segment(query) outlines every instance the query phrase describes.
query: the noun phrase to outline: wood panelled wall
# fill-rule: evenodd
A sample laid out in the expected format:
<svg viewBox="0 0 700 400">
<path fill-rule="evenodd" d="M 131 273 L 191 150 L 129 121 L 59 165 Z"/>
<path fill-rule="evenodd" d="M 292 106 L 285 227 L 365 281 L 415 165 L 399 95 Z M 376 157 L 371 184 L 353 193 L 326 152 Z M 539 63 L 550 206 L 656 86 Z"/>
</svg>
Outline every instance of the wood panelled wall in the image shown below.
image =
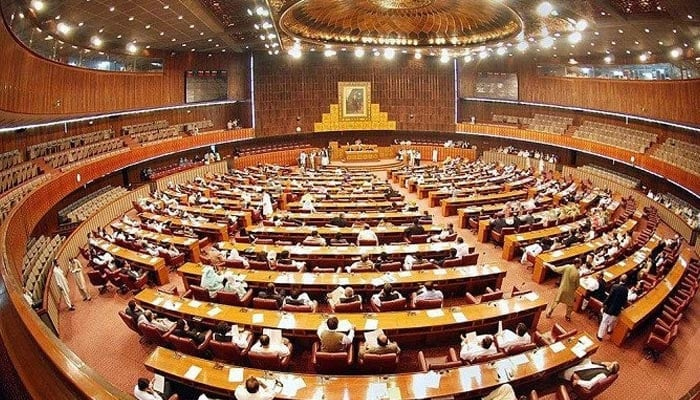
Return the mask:
<svg viewBox="0 0 700 400">
<path fill-rule="evenodd" d="M 260 135 L 272 135 L 294 132 L 298 125 L 303 132 L 313 132 L 313 122 L 320 122 L 322 113 L 329 111 L 329 105 L 338 103 L 337 83 L 341 81 L 367 81 L 372 83 L 372 103 L 379 103 L 381 111 L 388 112 L 389 120 L 397 121 L 397 130 L 434 131 L 454 131 L 454 70 L 451 63 L 442 64 L 434 57 L 424 57 L 421 61 L 404 55 L 390 61 L 369 55 L 359 59 L 349 52 L 340 52 L 336 57 L 326 58 L 319 54 L 305 54 L 302 59 L 297 60 L 284 56 L 271 57 L 256 54 L 254 67 L 255 83 L 256 133 Z"/>
<path fill-rule="evenodd" d="M 522 62 L 523 59 L 496 59 L 476 64 L 464 64 L 459 60 L 459 96 L 470 97 L 474 95 L 474 81 L 477 71 L 508 72 L 517 72 L 519 81 L 519 99 L 523 101 L 582 107 L 644 116 L 664 120 L 696 124 L 700 124 L 700 89 L 700 80 L 672 81 L 639 81 L 546 77 L 538 76 L 535 63 Z"/>
<path fill-rule="evenodd" d="M 24 150 L 28 146 L 70 136 L 107 129 L 112 129 L 119 135 L 123 126 L 160 120 L 166 120 L 171 124 L 205 120 L 213 120 L 215 130 L 225 128 L 227 121 L 231 119 L 239 119 L 240 126 L 249 127 L 251 123 L 250 116 L 250 103 L 237 103 L 235 104 L 193 108 L 189 110 L 180 109 L 126 116 L 95 120 L 93 124 L 85 122 L 69 124 L 65 133 L 62 126 L 39 128 L 4 134 L 0 135 L 0 152 L 16 149 Z"/>
<path fill-rule="evenodd" d="M 249 56 L 244 54 L 219 53 L 210 57 L 206 54 L 189 52 L 164 55 L 164 73 L 119 73 L 95 71 L 72 67 L 47 60 L 35 55 L 15 40 L 4 23 L 0 23 L 0 71 L 0 109 L 9 112 L 27 114 L 68 114 L 97 113 L 184 103 L 184 71 L 192 69 L 228 69 L 229 85 L 229 99 L 250 99 Z"/>
</svg>

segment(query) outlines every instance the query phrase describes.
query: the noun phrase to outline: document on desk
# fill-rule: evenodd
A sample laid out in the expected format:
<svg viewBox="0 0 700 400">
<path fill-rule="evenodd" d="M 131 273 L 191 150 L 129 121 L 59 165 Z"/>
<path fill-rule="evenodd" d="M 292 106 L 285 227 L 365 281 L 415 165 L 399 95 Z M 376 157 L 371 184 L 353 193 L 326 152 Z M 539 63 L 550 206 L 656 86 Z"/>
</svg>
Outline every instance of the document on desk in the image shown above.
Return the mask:
<svg viewBox="0 0 700 400">
<path fill-rule="evenodd" d="M 368 319 L 367 319 L 364 326 L 364 330 L 373 330 L 377 329 L 378 325 L 378 321 L 379 320 L 370 318 Z"/>
<path fill-rule="evenodd" d="M 384 382 L 373 382 L 375 383 L 370 383 L 367 394 L 369 399 L 378 399 L 376 400 L 384 399 L 388 397 L 388 385 Z"/>
<path fill-rule="evenodd" d="M 345 320 L 340 320 L 338 324 L 338 329 L 336 330 L 343 332 L 348 332 L 352 329 L 352 325 L 348 320 L 344 319 Z"/>
<path fill-rule="evenodd" d="M 372 347 L 376 347 L 378 344 L 378 337 L 383 334 L 383 330 L 379 329 L 378 329 L 370 331 L 364 333 L 365 342 L 368 346 Z"/>
<path fill-rule="evenodd" d="M 278 328 L 283 329 L 293 329 L 296 325 L 296 323 L 295 318 L 293 314 L 283 314 L 279 321 Z"/>
<path fill-rule="evenodd" d="M 438 309 L 431 309 L 426 311 L 426 315 L 431 318 L 435 318 L 444 316 L 445 315 L 443 310 L 440 308 Z"/>
<path fill-rule="evenodd" d="M 376 287 L 383 286 L 385 282 L 382 278 L 374 278 L 371 280 L 371 284 Z"/>
<path fill-rule="evenodd" d="M 438 276 L 442 275 L 446 275 L 448 270 L 440 268 L 438 269 L 434 269 L 433 271 L 434 275 Z"/>
<path fill-rule="evenodd" d="M 534 301 L 538 299 L 539 297 L 539 295 L 537 293 L 533 292 L 529 292 L 524 295 L 524 299 L 525 298 L 530 301 Z"/>
<path fill-rule="evenodd" d="M 263 322 L 264 320 L 264 314 L 260 313 L 257 313 L 252 315 L 252 323 L 257 324 L 259 324 Z"/>
<path fill-rule="evenodd" d="M 191 300 L 188 304 L 190 307 L 195 308 L 199 308 L 197 307 L 201 306 L 202 302 L 195 300 Z"/>
<path fill-rule="evenodd" d="M 208 311 L 207 310 L 207 314 L 209 317 L 213 317 L 217 315 L 222 312 L 222 309 L 218 307 L 215 307 Z"/>
<path fill-rule="evenodd" d="M 564 254 L 563 251 L 559 250 L 555 250 L 557 251 L 552 252 L 552 256 L 555 257 L 559 257 L 563 255 Z"/>
<path fill-rule="evenodd" d="M 277 346 L 282 344 L 283 342 L 282 331 L 279 329 L 274 329 L 267 328 L 263 329 L 263 334 L 267 335 L 269 337 L 271 346 Z"/>
<path fill-rule="evenodd" d="M 426 387 L 435 389 L 439 388 L 440 385 L 441 375 L 435 371 L 430 371 L 424 375 L 424 383 Z"/>
<path fill-rule="evenodd" d="M 156 391 L 162 393 L 164 392 L 164 388 L 165 382 L 164 376 L 163 376 L 159 374 L 154 374 L 154 377 L 152 382 L 153 388 Z"/>
<path fill-rule="evenodd" d="M 567 347 L 561 342 L 556 342 L 550 345 L 550 349 L 555 353 L 557 353 L 565 349 Z"/>
<path fill-rule="evenodd" d="M 467 319 L 463 312 L 453 312 L 452 315 L 456 323 L 462 323 L 467 321 Z"/>
<path fill-rule="evenodd" d="M 409 277 L 413 274 L 412 273 L 411 271 L 400 271 L 399 273 L 398 271 L 398 276 L 401 277 Z"/>
<path fill-rule="evenodd" d="M 195 380 L 201 371 L 202 370 L 200 367 L 192 365 L 193 366 L 190 366 L 186 373 L 184 375 L 185 378 L 189 380 Z"/>
<path fill-rule="evenodd" d="M 287 397 L 295 397 L 299 389 L 306 387 L 305 381 L 300 377 L 295 377 L 290 375 L 280 376 L 279 380 L 282 385 L 281 395 Z"/>
<path fill-rule="evenodd" d="M 338 278 L 338 284 L 342 286 L 348 285 L 349 283 L 349 278 L 342 277 L 344 278 Z"/>
<path fill-rule="evenodd" d="M 316 277 L 314 274 L 310 273 L 303 273 L 301 281 L 302 281 L 302 284 L 311 284 L 315 282 L 316 278 Z"/>
<path fill-rule="evenodd" d="M 528 363 L 529 361 L 528 357 L 524 354 L 517 354 L 519 355 L 510 358 L 511 361 L 514 366 L 517 366 Z"/>
<path fill-rule="evenodd" d="M 153 305 L 157 306 L 161 304 L 165 300 L 161 297 L 156 297 L 152 302 Z"/>
<path fill-rule="evenodd" d="M 579 342 L 571 348 L 572 352 L 579 358 L 582 358 L 586 356 L 586 347 Z"/>
<path fill-rule="evenodd" d="M 228 377 L 228 381 L 231 382 L 242 382 L 243 380 L 244 369 L 243 368 L 235 367 L 231 367 L 229 371 Z"/>
<path fill-rule="evenodd" d="M 396 386 L 395 386 L 388 389 L 388 399 L 391 400 L 401 400 L 402 398 L 400 388 Z"/>
</svg>

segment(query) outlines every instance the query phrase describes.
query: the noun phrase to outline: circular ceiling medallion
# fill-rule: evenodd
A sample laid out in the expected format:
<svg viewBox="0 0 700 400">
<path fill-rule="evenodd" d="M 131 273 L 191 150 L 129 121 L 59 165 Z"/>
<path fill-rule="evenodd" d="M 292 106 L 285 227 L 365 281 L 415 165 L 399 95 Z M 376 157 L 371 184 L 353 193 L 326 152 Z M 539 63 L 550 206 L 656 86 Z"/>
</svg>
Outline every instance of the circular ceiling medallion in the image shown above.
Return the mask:
<svg viewBox="0 0 700 400">
<path fill-rule="evenodd" d="M 432 0 L 371 0 L 369 1 L 379 7 L 387 9 L 410 9 L 428 6 L 434 1 Z"/>
<path fill-rule="evenodd" d="M 305 42 L 343 45 L 354 44 L 411 46 L 415 47 L 434 46 L 475 46 L 503 41 L 514 38 L 523 31 L 523 22 L 519 15 L 512 9 L 501 2 L 490 0 L 303 0 L 294 4 L 284 11 L 279 21 L 280 28 L 288 35 Z"/>
</svg>

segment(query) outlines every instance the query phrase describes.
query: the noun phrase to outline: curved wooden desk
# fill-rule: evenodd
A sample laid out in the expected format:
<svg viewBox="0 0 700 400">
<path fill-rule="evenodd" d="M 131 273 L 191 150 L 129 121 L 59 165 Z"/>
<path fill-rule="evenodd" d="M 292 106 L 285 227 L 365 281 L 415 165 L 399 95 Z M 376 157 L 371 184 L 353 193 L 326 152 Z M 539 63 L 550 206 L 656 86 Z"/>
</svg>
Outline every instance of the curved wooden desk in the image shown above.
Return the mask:
<svg viewBox="0 0 700 400">
<path fill-rule="evenodd" d="M 423 216 L 423 213 L 418 211 L 404 212 L 355 212 L 357 211 L 347 212 L 343 211 L 345 219 L 351 222 L 379 221 L 382 220 L 395 224 L 410 223 L 414 220 Z M 291 212 L 282 212 L 275 214 L 281 217 L 288 216 L 293 219 L 300 220 L 308 224 L 319 224 L 324 225 L 330 222 L 331 219 L 338 216 L 338 212 L 319 212 L 313 213 Z"/>
<path fill-rule="evenodd" d="M 611 340 L 620 347 L 635 328 L 648 318 L 652 316 L 662 305 L 681 280 L 686 271 L 686 267 L 693 257 L 693 252 L 691 248 L 686 248 L 681 254 L 676 262 L 664 279 L 642 297 L 626 308 L 621 313 L 611 336 Z"/>
<path fill-rule="evenodd" d="M 397 207 L 401 208 L 404 204 L 404 202 L 392 202 L 384 200 L 385 201 L 374 201 L 370 202 L 366 201 L 342 202 L 324 201 L 314 203 L 314 208 L 319 211 L 330 211 L 341 212 L 346 210 L 355 211 L 373 211 L 383 209 L 394 209 Z M 287 208 L 290 210 L 301 210 L 302 204 L 298 202 L 287 203 Z"/>
<path fill-rule="evenodd" d="M 328 240 L 332 239 L 338 234 L 351 243 L 356 243 L 357 237 L 360 232 L 365 229 L 362 227 L 342 227 L 344 228 L 332 227 L 296 226 L 282 226 L 278 227 L 270 226 L 257 226 L 248 230 L 248 231 L 258 238 L 271 238 L 277 240 L 291 240 L 299 243 L 313 231 L 317 231 L 320 235 Z M 401 226 L 386 226 L 384 227 L 373 227 L 372 230 L 376 235 L 380 244 L 404 241 L 404 232 L 407 227 Z M 422 225 L 427 234 L 437 234 L 441 232 L 443 226 L 433 225 Z"/>
<path fill-rule="evenodd" d="M 504 239 L 502 257 L 505 260 L 512 260 L 517 249 L 547 237 L 560 235 L 577 229 L 581 224 L 580 218 L 584 216 L 579 214 L 574 217 L 576 221 L 560 225 L 557 225 L 534 231 L 516 234 L 506 235 Z M 487 233 L 489 230 L 489 221 L 480 221 L 479 230 L 484 229 Z M 541 218 L 547 212 L 532 214 L 536 218 Z"/>
<path fill-rule="evenodd" d="M 218 395 L 231 397 L 235 389 L 242 382 L 229 377 L 246 379 L 250 376 L 279 380 L 288 387 L 279 393 L 275 398 L 309 400 L 334 400 L 387 398 L 392 399 L 454 398 L 463 399 L 482 396 L 506 381 L 516 387 L 552 376 L 580 362 L 580 358 L 571 350 L 576 346 L 585 347 L 582 343 L 589 344 L 583 351 L 586 357 L 594 354 L 600 345 L 585 332 L 558 343 L 565 348 L 555 353 L 551 345 L 499 360 L 497 364 L 487 363 L 460 367 L 435 373 L 406 373 L 387 375 L 337 375 L 331 376 L 306 374 L 269 372 L 257 369 L 236 367 L 182 354 L 160 347 L 156 348 L 145 361 L 146 368 L 167 378 Z M 511 367 L 510 378 L 499 379 L 497 365 Z M 193 365 L 202 369 L 194 379 L 188 379 L 185 374 Z M 302 380 L 304 388 L 292 383 L 293 379 Z M 436 387 L 427 383 L 434 380 L 436 374 L 438 379 Z"/>
<path fill-rule="evenodd" d="M 160 223 L 169 222 L 175 226 L 186 227 L 190 227 L 196 232 L 201 232 L 205 234 L 212 234 L 217 236 L 221 240 L 229 240 L 228 227 L 226 224 L 206 222 L 194 222 L 188 219 L 184 219 L 146 212 L 139 213 L 140 218 L 153 221 L 162 222 Z"/>
<path fill-rule="evenodd" d="M 345 320 L 359 332 L 381 329 L 391 338 L 400 343 L 453 343 L 458 341 L 459 334 L 467 331 L 496 332 L 499 320 L 503 322 L 503 326 L 512 327 L 523 321 L 531 330 L 536 328 L 541 313 L 548 302 L 532 293 L 533 301 L 524 296 L 493 301 L 487 303 L 430 310 L 415 310 L 375 313 L 346 313 L 338 314 L 341 320 Z M 250 309 L 220 304 L 205 303 L 162 293 L 152 289 L 145 289 L 133 297 L 141 306 L 171 317 L 197 321 L 212 327 L 221 321 L 242 326 L 254 332 L 261 332 L 265 328 L 283 329 L 285 336 L 309 340 L 315 338 L 317 329 L 321 323 L 327 319 L 328 315 L 319 313 L 285 312 L 274 310 Z"/>
<path fill-rule="evenodd" d="M 564 249 L 543 253 L 536 257 L 533 269 L 533 281 L 540 283 L 544 282 L 547 278 L 548 274 L 553 274 L 548 272 L 550 270 L 543 264 L 548 263 L 556 263 L 582 256 L 590 252 L 594 252 L 605 244 L 601 237 L 599 237 L 589 242 L 575 245 Z M 612 231 L 614 233 L 625 233 L 633 229 L 637 225 L 637 221 L 630 218 L 623 225 Z"/>
<path fill-rule="evenodd" d="M 378 288 L 386 282 L 390 282 L 393 288 L 406 294 L 416 290 L 419 284 L 429 281 L 434 282 L 437 288 L 443 291 L 446 295 L 450 293 L 456 296 L 464 296 L 466 291 L 476 294 L 482 294 L 487 286 L 496 289 L 501 287 L 502 280 L 506 273 L 504 269 L 494 266 L 481 265 L 451 268 L 436 270 L 404 271 L 396 272 L 330 273 L 300 273 L 227 268 L 226 272 L 243 277 L 251 288 L 263 288 L 270 282 L 274 282 L 278 288 L 290 288 L 294 286 L 301 286 L 303 291 L 314 294 L 323 299 L 326 295 L 339 286 L 352 286 L 357 293 L 372 294 L 378 292 Z M 203 265 L 194 263 L 187 263 L 178 268 L 178 272 L 183 278 L 185 288 L 189 289 L 190 282 L 194 282 L 199 286 Z"/>
<path fill-rule="evenodd" d="M 457 209 L 472 206 L 515 200 L 520 199 L 524 199 L 528 197 L 528 191 L 524 190 L 515 190 L 517 191 L 504 192 L 485 195 L 478 195 L 470 197 L 460 198 L 461 197 L 455 198 L 442 199 L 440 202 L 443 216 L 457 215 Z"/>
<path fill-rule="evenodd" d="M 192 238 L 163 234 L 127 225 L 121 222 L 115 221 L 109 225 L 114 229 L 119 230 L 147 240 L 168 246 L 172 244 L 180 250 L 186 252 L 192 262 L 199 262 L 201 254 L 199 240 Z"/>
<path fill-rule="evenodd" d="M 615 281 L 624 274 L 627 274 L 639 267 L 648 257 L 654 247 L 660 242 L 661 238 L 655 234 L 645 245 L 630 256 L 604 269 L 600 270 L 603 274 L 603 278 L 607 285 L 610 282 Z M 586 293 L 586 289 L 580 286 L 579 286 L 576 292 L 576 296 L 574 304 L 574 310 L 578 312 L 581 308 L 582 301 Z"/>
<path fill-rule="evenodd" d="M 321 258 L 332 258 L 341 259 L 349 261 L 353 258 L 358 258 L 365 254 L 374 257 L 384 252 L 392 258 L 403 257 L 408 254 L 419 254 L 427 258 L 435 256 L 445 256 L 449 255 L 450 250 L 455 246 L 455 242 L 446 242 L 392 245 L 374 246 L 301 246 L 294 245 L 290 246 L 265 245 L 241 243 L 219 242 L 222 249 L 230 250 L 234 248 L 241 252 L 249 249 L 257 253 L 263 252 L 267 253 L 274 252 L 278 254 L 285 250 L 289 251 L 291 258 L 302 261 L 305 260 Z"/>
<path fill-rule="evenodd" d="M 153 273 L 155 280 L 158 285 L 163 285 L 169 283 L 169 273 L 163 258 L 159 257 L 155 257 L 127 249 L 111 243 L 102 239 L 92 239 L 90 245 L 110 254 L 115 258 L 126 260 L 131 264 Z"/>
</svg>

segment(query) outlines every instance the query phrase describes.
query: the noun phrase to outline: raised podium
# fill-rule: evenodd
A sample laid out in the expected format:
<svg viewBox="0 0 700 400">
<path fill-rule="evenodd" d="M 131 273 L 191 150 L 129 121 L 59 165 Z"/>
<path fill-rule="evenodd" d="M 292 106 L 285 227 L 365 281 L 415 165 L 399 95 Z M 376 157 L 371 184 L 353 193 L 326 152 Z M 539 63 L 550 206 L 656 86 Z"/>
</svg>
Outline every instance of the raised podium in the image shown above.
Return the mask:
<svg viewBox="0 0 700 400">
<path fill-rule="evenodd" d="M 355 144 L 351 145 L 346 145 L 340 147 L 345 156 L 343 161 L 350 162 L 377 161 L 380 159 L 377 145 L 363 144 Z"/>
</svg>

